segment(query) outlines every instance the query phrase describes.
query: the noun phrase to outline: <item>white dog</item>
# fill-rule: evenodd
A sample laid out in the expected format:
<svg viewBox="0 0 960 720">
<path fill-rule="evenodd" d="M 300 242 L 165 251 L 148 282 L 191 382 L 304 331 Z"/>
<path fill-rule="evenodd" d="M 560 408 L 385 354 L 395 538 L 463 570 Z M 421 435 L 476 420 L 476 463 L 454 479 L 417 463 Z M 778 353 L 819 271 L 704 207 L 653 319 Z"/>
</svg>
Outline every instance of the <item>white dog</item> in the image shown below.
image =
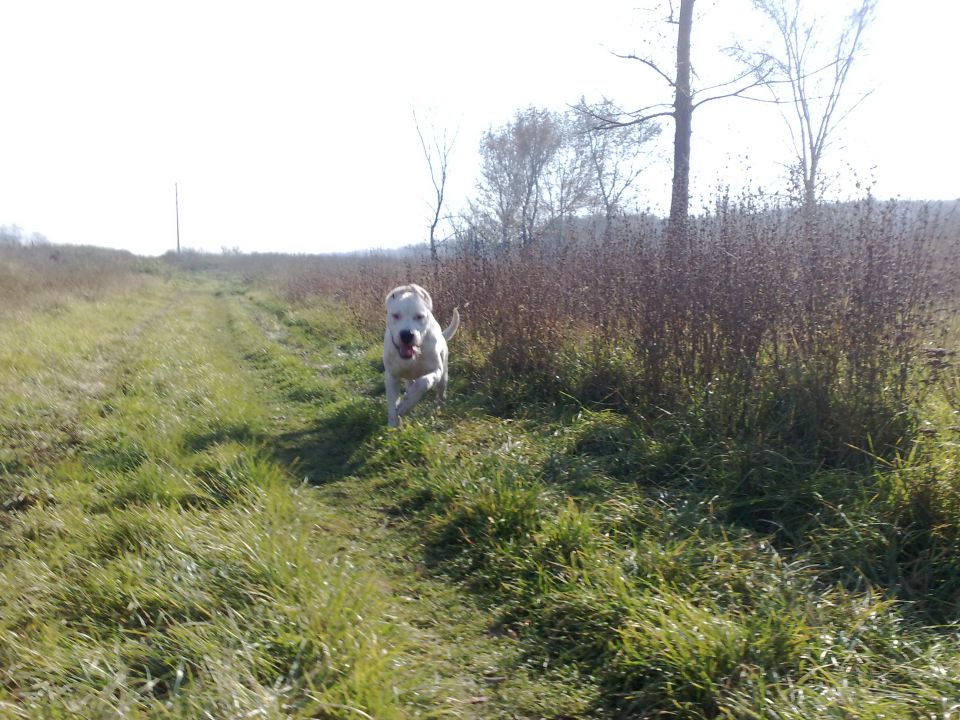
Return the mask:
<svg viewBox="0 0 960 720">
<path fill-rule="evenodd" d="M 448 379 L 448 352 L 447 341 L 453 337 L 459 326 L 460 320 L 458 310 L 454 309 L 450 325 L 443 332 L 432 313 L 432 298 L 426 290 L 414 283 L 394 288 L 387 296 L 385 301 L 387 310 L 383 357 L 389 427 L 398 427 L 402 416 L 409 412 L 427 390 L 437 384 L 440 402 L 444 400 Z M 401 380 L 405 385 L 404 397 L 400 400 Z"/>
</svg>

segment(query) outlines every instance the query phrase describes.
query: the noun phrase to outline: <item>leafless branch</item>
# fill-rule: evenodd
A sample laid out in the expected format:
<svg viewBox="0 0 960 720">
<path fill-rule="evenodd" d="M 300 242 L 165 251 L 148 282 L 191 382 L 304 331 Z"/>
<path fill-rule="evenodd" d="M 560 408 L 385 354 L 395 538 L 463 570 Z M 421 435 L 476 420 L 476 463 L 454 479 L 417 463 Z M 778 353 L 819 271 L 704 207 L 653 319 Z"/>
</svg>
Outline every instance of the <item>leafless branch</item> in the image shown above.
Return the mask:
<svg viewBox="0 0 960 720">
<path fill-rule="evenodd" d="M 698 94 L 703 93 L 737 84 L 746 78 L 752 76 L 757 76 L 757 82 L 753 85 L 765 84 L 774 70 L 761 64 L 751 67 L 736 77 L 728 81 L 696 90 Z"/>
<path fill-rule="evenodd" d="M 619 114 L 632 118 L 629 120 L 620 120 L 613 117 L 599 114 L 587 107 L 577 107 L 577 110 L 599 123 L 593 130 L 603 130 L 638 125 L 660 117 L 674 117 L 674 110 L 666 110 L 649 114 L 640 114 L 651 108 L 630 112 L 622 112 Z M 666 106 L 664 103 L 657 106 Z"/>
<path fill-rule="evenodd" d="M 864 101 L 873 94 L 874 90 L 871 89 L 865 93 L 844 112 L 836 121 L 838 125 L 843 122 L 850 113 L 854 110 Z"/>
<path fill-rule="evenodd" d="M 666 22 L 673 24 L 677 24 L 679 22 L 675 18 L 675 13 L 674 6 L 672 0 L 670 0 L 669 5 L 670 12 L 668 18 L 666 18 Z"/>
<path fill-rule="evenodd" d="M 635 60 L 645 65 L 653 70 L 663 78 L 668 83 L 670 87 L 675 87 L 676 82 L 675 79 L 670 76 L 658 67 L 656 63 L 646 58 L 643 58 L 634 54 L 621 54 L 613 52 L 613 55 L 621 59 Z"/>
<path fill-rule="evenodd" d="M 714 95 L 695 102 L 693 106 L 695 109 L 708 102 L 716 100 L 734 97 L 743 97 L 746 99 L 755 100 L 755 98 L 748 97 L 744 95 L 747 91 L 760 86 L 764 86 L 768 84 L 768 77 L 772 70 L 771 69 L 751 83 L 731 92 L 718 95 Z M 725 83 L 714 87 L 722 87 L 732 83 Z"/>
</svg>

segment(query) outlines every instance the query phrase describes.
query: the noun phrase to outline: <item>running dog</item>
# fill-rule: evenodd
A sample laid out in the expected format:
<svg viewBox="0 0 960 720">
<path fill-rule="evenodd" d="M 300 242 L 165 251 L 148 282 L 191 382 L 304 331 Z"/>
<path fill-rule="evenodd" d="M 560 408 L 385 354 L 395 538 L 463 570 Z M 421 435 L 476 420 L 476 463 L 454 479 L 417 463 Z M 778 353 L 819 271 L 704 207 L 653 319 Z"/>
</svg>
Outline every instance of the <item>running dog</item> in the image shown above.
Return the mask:
<svg viewBox="0 0 960 720">
<path fill-rule="evenodd" d="M 460 323 L 459 311 L 454 308 L 450 325 L 443 331 L 432 313 L 433 303 L 430 294 L 416 283 L 396 287 L 388 294 L 385 301 L 387 313 L 383 356 L 387 405 L 388 426 L 399 427 L 401 417 L 408 413 L 429 388 L 437 385 L 439 402 L 444 401 L 448 379 L 448 341 L 455 335 Z M 401 382 L 406 388 L 401 400 Z"/>
</svg>

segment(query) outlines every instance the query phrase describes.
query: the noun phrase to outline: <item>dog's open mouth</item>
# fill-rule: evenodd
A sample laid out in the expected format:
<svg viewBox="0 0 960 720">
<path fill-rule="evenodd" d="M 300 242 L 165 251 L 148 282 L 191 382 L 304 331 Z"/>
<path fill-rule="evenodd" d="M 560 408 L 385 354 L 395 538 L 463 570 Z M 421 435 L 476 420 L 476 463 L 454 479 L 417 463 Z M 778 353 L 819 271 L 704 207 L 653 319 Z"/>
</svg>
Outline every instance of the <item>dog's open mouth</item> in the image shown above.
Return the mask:
<svg viewBox="0 0 960 720">
<path fill-rule="evenodd" d="M 392 341 L 400 357 L 404 359 L 412 359 L 419 353 L 420 349 L 419 345 L 412 343 L 397 342 L 396 339 Z"/>
</svg>

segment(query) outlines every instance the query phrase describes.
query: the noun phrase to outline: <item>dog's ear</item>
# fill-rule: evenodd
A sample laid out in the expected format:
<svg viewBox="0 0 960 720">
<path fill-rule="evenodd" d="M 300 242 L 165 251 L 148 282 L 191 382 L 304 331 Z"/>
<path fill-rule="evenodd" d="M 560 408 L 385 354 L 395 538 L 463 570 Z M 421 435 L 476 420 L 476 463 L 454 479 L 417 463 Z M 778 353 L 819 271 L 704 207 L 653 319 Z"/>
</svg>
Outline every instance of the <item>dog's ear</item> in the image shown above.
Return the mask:
<svg viewBox="0 0 960 720">
<path fill-rule="evenodd" d="M 395 288 L 389 292 L 385 298 L 385 305 L 389 304 L 390 301 L 395 299 L 400 296 L 405 289 L 405 286 L 401 286 Z"/>
<path fill-rule="evenodd" d="M 424 288 L 420 286 L 412 283 L 409 287 L 421 297 L 425 303 L 428 309 L 432 312 L 433 308 L 433 304 L 432 299 L 430 295 Z"/>
</svg>

